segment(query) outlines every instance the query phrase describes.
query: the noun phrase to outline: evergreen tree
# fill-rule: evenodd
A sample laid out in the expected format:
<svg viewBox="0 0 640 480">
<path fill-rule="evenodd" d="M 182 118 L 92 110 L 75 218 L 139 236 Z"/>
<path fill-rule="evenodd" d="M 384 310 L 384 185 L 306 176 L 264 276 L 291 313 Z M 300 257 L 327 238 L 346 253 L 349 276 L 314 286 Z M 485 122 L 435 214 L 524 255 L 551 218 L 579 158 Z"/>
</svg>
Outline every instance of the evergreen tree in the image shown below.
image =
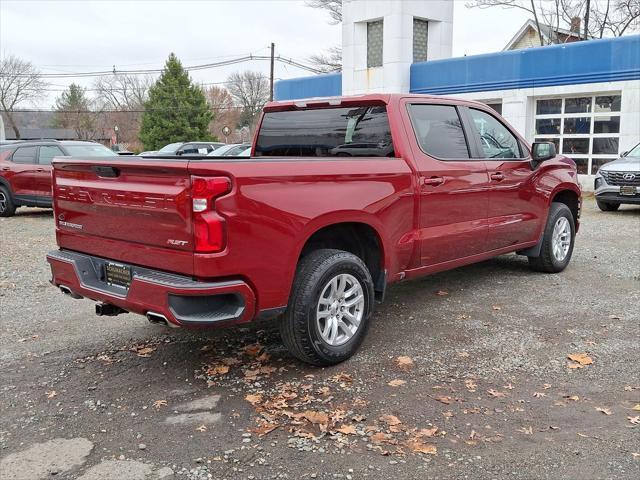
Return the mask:
<svg viewBox="0 0 640 480">
<path fill-rule="evenodd" d="M 91 101 L 87 98 L 85 89 L 76 84 L 72 83 L 56 100 L 55 110 L 54 127 L 59 127 L 73 129 L 79 139 L 86 140 L 93 138 L 95 131 L 95 115 L 90 110 Z"/>
<path fill-rule="evenodd" d="M 171 53 L 159 78 L 149 91 L 149 99 L 145 102 L 140 133 L 140 138 L 146 150 L 157 150 L 169 143 L 184 141 L 199 141 L 212 139 L 207 128 L 213 117 L 201 88 L 194 84 L 180 62 L 175 55 Z"/>
</svg>

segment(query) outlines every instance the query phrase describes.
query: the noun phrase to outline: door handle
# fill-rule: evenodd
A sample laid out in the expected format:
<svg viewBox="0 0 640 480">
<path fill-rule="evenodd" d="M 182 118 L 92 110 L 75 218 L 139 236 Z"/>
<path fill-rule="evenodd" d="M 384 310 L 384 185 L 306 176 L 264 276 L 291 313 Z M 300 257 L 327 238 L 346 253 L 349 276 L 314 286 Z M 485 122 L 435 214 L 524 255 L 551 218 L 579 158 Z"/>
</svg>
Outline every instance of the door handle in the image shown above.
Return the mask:
<svg viewBox="0 0 640 480">
<path fill-rule="evenodd" d="M 427 178 L 423 177 L 422 179 L 422 183 L 423 185 L 438 186 L 444 183 L 444 178 L 440 177 L 432 176 L 434 177 Z"/>
<path fill-rule="evenodd" d="M 491 179 L 496 181 L 500 181 L 504 180 L 505 177 L 504 176 L 501 172 L 494 172 L 496 173 L 492 173 L 490 176 Z"/>
<path fill-rule="evenodd" d="M 10 169 L 10 167 L 3 167 L 2 170 L 5 171 L 9 171 Z"/>
<path fill-rule="evenodd" d="M 42 168 L 38 168 L 37 170 L 36 168 L 36 172 L 42 172 L 46 171 Z"/>
</svg>

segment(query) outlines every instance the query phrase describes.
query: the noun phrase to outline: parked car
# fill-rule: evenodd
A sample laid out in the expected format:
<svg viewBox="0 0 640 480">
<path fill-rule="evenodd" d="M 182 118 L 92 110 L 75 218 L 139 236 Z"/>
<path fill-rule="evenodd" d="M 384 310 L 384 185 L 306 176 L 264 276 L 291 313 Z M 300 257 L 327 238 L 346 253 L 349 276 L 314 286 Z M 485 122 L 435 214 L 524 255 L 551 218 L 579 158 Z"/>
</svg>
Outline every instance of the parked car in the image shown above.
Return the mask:
<svg viewBox="0 0 640 480">
<path fill-rule="evenodd" d="M 132 312 L 145 315 L 150 322 L 182 327 L 215 327 L 261 320 L 279 321 L 282 339 L 293 355 L 314 365 L 331 365 L 351 357 L 362 342 L 371 321 L 376 299 L 382 300 L 389 284 L 473 263 L 512 251 L 527 256 L 534 270 L 557 273 L 569 265 L 579 224 L 581 193 L 573 160 L 556 154 L 553 143 L 535 143 L 532 147 L 492 109 L 480 103 L 429 96 L 374 94 L 337 99 L 270 103 L 264 108 L 250 159 L 155 160 L 117 159 L 100 165 L 83 159 L 58 159 L 54 162 L 56 238 L 60 249 L 49 253 L 53 284 L 74 298 L 94 299 L 98 316 Z M 365 156 L 332 156 L 331 149 L 349 143 L 382 143 L 377 152 L 368 148 Z M 502 158 L 492 158 L 498 146 Z"/>
<path fill-rule="evenodd" d="M 603 211 L 614 211 L 618 209 L 621 204 L 640 204 L 640 143 L 639 143 L 629 151 L 624 153 L 619 159 L 609 162 L 601 166 L 596 175 L 595 180 L 595 196 L 598 207 Z"/>
<path fill-rule="evenodd" d="M 141 152 L 139 156 L 180 156 L 184 155 L 197 156 L 206 156 L 214 150 L 224 145 L 223 143 L 217 142 L 175 142 L 167 145 L 157 151 L 149 151 Z"/>
<path fill-rule="evenodd" d="M 125 145 L 121 144 L 115 144 L 111 146 L 112 151 L 113 151 L 119 155 L 123 156 L 127 156 L 135 155 L 135 153 L 129 150 L 128 149 Z"/>
<path fill-rule="evenodd" d="M 208 154 L 208 156 L 238 156 L 243 152 L 251 147 L 251 144 L 246 144 L 230 144 L 224 145 L 220 147 Z"/>
<path fill-rule="evenodd" d="M 63 141 L 47 140 L 45 141 L 24 141 L 0 146 L 0 216 L 11 216 L 15 213 L 15 209 L 21 206 L 40 207 L 52 207 L 51 195 L 51 162 L 54 157 L 60 156 L 103 157 L 117 157 L 116 153 L 99 143 L 79 141 Z"/>
</svg>

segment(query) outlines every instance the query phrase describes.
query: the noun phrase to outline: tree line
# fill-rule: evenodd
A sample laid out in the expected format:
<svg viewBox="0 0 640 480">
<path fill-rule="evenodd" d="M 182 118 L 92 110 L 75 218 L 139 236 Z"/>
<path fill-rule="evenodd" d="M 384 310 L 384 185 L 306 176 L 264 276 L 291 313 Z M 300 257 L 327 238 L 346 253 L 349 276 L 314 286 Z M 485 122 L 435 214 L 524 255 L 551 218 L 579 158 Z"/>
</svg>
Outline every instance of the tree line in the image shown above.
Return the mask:
<svg viewBox="0 0 640 480">
<path fill-rule="evenodd" d="M 139 149 L 156 150 L 168 143 L 179 141 L 212 140 L 220 138 L 223 126 L 228 126 L 234 133 L 229 140 L 235 141 L 239 131 L 252 131 L 259 114 L 269 97 L 269 83 L 267 78 L 259 72 L 247 71 L 234 73 L 221 85 L 202 86 L 194 82 L 175 55 L 171 53 L 160 76 L 155 80 L 149 76 L 114 73 L 96 78 L 91 89 L 72 83 L 55 99 L 53 127 L 73 129 L 79 139 L 90 140 L 114 137 L 116 125 L 118 141 Z M 46 96 L 50 86 L 32 64 L 15 56 L 10 56 L 0 61 L 0 103 L 9 127 L 19 140 L 20 130 L 14 113 L 27 104 L 34 104 Z"/>
</svg>

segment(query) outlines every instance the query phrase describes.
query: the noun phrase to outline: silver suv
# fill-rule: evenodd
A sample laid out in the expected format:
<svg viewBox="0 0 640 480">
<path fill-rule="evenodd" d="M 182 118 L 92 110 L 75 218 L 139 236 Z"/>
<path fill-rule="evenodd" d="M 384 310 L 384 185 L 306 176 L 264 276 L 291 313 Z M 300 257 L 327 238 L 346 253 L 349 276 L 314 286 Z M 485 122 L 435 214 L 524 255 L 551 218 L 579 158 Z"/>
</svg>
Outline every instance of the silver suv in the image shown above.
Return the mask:
<svg viewBox="0 0 640 480">
<path fill-rule="evenodd" d="M 596 175 L 595 180 L 595 194 L 598 207 L 603 211 L 614 211 L 618 209 L 621 204 L 640 204 L 640 143 L 629 151 L 624 153 L 621 158 L 605 164 L 601 166 Z"/>
</svg>

